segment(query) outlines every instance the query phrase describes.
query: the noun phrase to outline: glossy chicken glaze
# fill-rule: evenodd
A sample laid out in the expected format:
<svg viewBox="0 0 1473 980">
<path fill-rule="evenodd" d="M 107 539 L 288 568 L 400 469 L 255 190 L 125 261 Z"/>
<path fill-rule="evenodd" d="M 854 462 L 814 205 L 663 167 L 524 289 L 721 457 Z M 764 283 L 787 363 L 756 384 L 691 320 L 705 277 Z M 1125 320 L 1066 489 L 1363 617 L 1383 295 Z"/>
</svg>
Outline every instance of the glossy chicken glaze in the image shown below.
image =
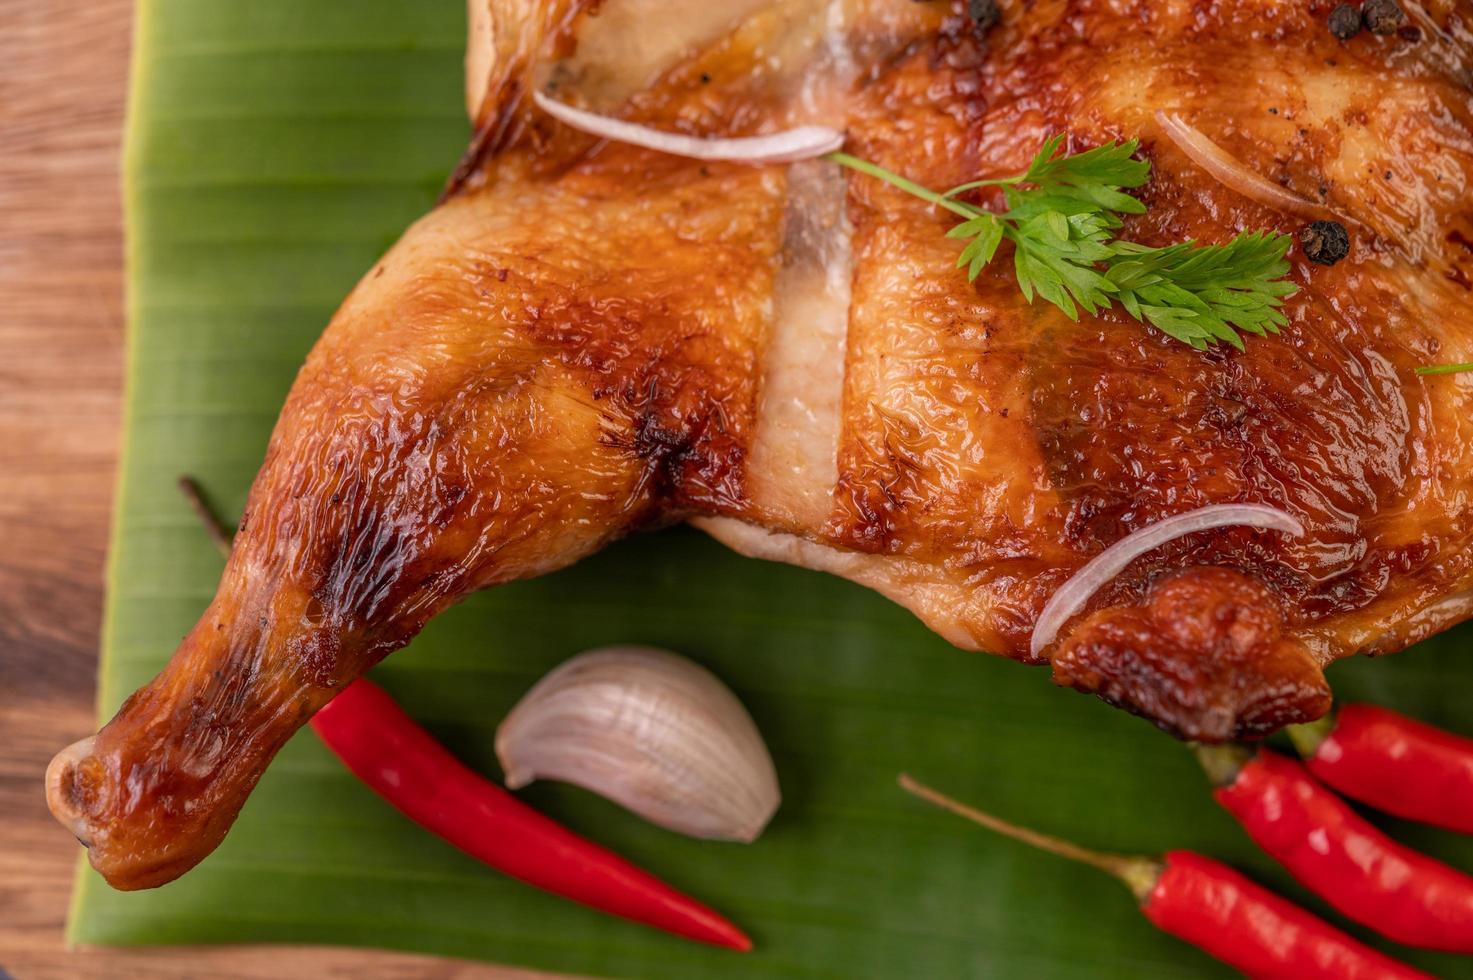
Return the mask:
<svg viewBox="0 0 1473 980">
<path fill-rule="evenodd" d="M 1049 653 L 1055 679 L 1135 711 L 1182 736 L 1216 741 L 1319 716 L 1330 702 L 1321 667 L 1341 655 L 1394 650 L 1473 613 L 1473 379 L 1415 376 L 1416 365 L 1473 359 L 1473 80 L 1473 7 L 1465 0 L 1417 7 L 1402 35 L 1337 41 L 1325 26 L 1330 3 L 1042 0 L 1004 5 L 1003 23 L 980 41 L 958 6 L 900 0 L 757 2 L 737 27 L 691 16 L 687 44 L 654 38 L 620 47 L 652 0 L 609 0 L 598 18 L 572 4 L 477 0 L 467 88 L 479 134 L 443 205 L 413 227 L 349 297 L 308 359 L 281 415 L 217 597 L 166 668 L 95 737 L 60 755 L 50 774 L 51 807 L 91 848 L 92 863 L 118 888 L 149 887 L 176 877 L 216 846 L 272 755 L 319 706 L 468 591 L 557 569 L 634 530 L 688 518 L 744 552 L 829 570 L 884 591 L 957 645 L 1026 659 L 1031 628 L 1049 594 L 1108 544 L 1163 517 L 1215 502 L 1267 502 L 1292 512 L 1308 529 L 1301 539 L 1238 528 L 1199 533 L 1142 557 L 1097 596 Z M 1073 149 L 1136 136 L 1155 173 L 1125 233 L 1141 242 L 1223 241 L 1242 228 L 1296 232 L 1303 222 L 1227 190 L 1161 136 L 1154 111 L 1175 110 L 1249 168 L 1332 210 L 1352 229 L 1351 257 L 1328 269 L 1295 253 L 1284 334 L 1200 354 L 1113 312 L 1077 323 L 1019 295 L 1006 254 L 973 285 L 955 269 L 948 217 L 865 176 L 685 161 L 590 140 L 530 111 L 530 86 L 660 127 L 726 135 L 815 120 L 846 127 L 850 151 L 936 187 L 1019 171 L 1045 135 L 1068 131 Z"/>
</svg>

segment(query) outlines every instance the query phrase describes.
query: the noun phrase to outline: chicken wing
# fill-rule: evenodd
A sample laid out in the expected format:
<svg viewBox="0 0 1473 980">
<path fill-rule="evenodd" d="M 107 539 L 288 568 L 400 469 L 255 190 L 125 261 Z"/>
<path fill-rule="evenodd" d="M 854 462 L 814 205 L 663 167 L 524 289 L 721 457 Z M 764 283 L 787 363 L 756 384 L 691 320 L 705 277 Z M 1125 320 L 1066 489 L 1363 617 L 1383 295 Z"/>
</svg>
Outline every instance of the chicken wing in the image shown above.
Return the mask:
<svg viewBox="0 0 1473 980">
<path fill-rule="evenodd" d="M 1330 700 L 1322 668 L 1342 655 L 1395 650 L 1473 614 L 1473 390 L 1469 377 L 1418 377 L 1416 366 L 1473 357 L 1473 7 L 1465 0 L 1409 1 L 1400 34 L 1337 40 L 1321 3 L 1062 0 L 1003 3 L 1001 22 L 984 32 L 959 3 L 874 0 L 706 3 L 607 0 L 595 16 L 576 0 L 472 0 L 467 95 L 477 134 L 443 204 L 413 227 L 352 292 L 307 360 L 282 411 L 216 597 L 159 677 L 131 697 L 101 732 L 59 754 L 48 775 L 50 804 L 116 888 L 145 888 L 176 878 L 215 848 L 272 756 L 334 694 L 467 592 L 562 567 L 633 531 L 687 519 L 743 553 L 828 570 L 884 592 L 957 646 L 1050 663 L 1055 681 L 1098 694 L 1184 737 L 1211 740 L 1258 734 L 1323 714 Z M 1329 268 L 1295 254 L 1283 333 L 1199 352 L 1113 311 L 1073 322 L 1052 306 L 1025 301 L 1003 260 L 969 284 L 941 213 L 881 183 L 816 160 L 784 168 L 702 163 L 600 142 L 558 126 L 530 106 L 531 89 L 660 128 L 726 136 L 818 121 L 844 129 L 850 151 L 936 188 L 1021 171 L 1045 136 L 1066 132 L 1074 149 L 1136 137 L 1155 170 L 1124 233 L 1145 244 L 1224 241 L 1243 228 L 1297 232 L 1304 221 L 1225 185 L 1162 135 L 1157 110 L 1180 114 L 1253 174 L 1340 218 L 1353 232 L 1351 256 Z M 1050 594 L 1111 542 L 1169 515 L 1223 501 L 1273 504 L 1303 522 L 1302 538 L 1232 528 L 1195 534 L 1143 556 L 1099 593 L 1040 659 L 1028 653 L 1034 623 Z"/>
</svg>

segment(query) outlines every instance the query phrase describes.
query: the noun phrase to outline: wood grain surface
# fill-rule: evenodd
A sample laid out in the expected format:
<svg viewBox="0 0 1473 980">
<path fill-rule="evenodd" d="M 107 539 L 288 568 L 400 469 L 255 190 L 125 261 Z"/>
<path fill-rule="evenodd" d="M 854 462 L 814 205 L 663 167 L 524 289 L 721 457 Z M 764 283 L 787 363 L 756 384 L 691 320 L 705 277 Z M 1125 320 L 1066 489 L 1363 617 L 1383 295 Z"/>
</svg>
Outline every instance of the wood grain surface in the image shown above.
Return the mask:
<svg viewBox="0 0 1473 980">
<path fill-rule="evenodd" d="M 207 949 L 67 950 L 62 931 L 79 848 L 47 813 L 41 779 L 53 751 L 94 729 L 94 682 L 106 546 L 119 431 L 123 350 L 123 258 L 119 171 L 133 0 L 0 0 L 0 974 L 21 978 L 161 977 L 226 978 L 339 977 L 370 978 L 519 978 L 534 974 L 425 957 L 333 948 L 231 947 Z"/>
</svg>

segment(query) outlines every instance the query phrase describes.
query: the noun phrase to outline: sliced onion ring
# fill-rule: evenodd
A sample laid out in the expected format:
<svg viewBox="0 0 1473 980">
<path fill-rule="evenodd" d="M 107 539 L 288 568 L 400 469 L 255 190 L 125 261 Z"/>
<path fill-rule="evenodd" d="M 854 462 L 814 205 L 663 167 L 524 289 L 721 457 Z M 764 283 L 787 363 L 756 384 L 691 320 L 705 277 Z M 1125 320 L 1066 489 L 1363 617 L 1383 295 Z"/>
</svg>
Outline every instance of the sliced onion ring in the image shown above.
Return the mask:
<svg viewBox="0 0 1473 980">
<path fill-rule="evenodd" d="M 844 141 L 843 133 L 828 127 L 807 125 L 764 136 L 726 138 L 705 138 L 667 132 L 576 108 L 550 98 L 539 91 L 532 94 L 535 104 L 549 115 L 574 129 L 609 140 L 638 146 L 678 156 L 704 160 L 768 164 L 788 163 L 820 156 L 840 148 Z"/>
<path fill-rule="evenodd" d="M 1045 604 L 1034 627 L 1029 652 L 1035 658 L 1052 643 L 1061 627 L 1084 606 L 1091 596 L 1128 566 L 1136 557 L 1180 537 L 1202 530 L 1231 526 L 1244 526 L 1282 531 L 1296 537 L 1304 535 L 1303 525 L 1294 517 L 1281 509 L 1259 504 L 1221 504 L 1211 505 L 1166 518 L 1130 533 L 1097 555 L 1057 589 Z"/>
<path fill-rule="evenodd" d="M 1195 163 L 1220 183 L 1242 195 L 1277 210 L 1312 219 L 1337 219 L 1337 215 L 1326 207 L 1295 194 L 1248 168 L 1208 137 L 1176 115 L 1157 110 L 1154 116 L 1170 140 Z"/>
</svg>

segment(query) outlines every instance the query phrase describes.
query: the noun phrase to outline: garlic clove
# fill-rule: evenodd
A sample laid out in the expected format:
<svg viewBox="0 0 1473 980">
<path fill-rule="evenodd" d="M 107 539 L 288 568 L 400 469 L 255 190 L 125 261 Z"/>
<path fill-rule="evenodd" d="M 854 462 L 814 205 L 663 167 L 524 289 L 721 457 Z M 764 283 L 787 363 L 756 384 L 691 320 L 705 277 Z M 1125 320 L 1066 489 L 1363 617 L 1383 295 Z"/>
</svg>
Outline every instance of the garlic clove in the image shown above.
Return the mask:
<svg viewBox="0 0 1473 980">
<path fill-rule="evenodd" d="M 569 659 L 544 677 L 521 700 L 497 729 L 496 750 L 509 788 L 516 789 L 542 778 L 572 783 L 607 798 L 655 824 L 693 837 L 751 842 L 760 834 L 781 802 L 773 761 L 750 715 L 729 688 L 704 668 L 676 654 L 648 647 L 616 646 L 589 651 Z"/>
</svg>

